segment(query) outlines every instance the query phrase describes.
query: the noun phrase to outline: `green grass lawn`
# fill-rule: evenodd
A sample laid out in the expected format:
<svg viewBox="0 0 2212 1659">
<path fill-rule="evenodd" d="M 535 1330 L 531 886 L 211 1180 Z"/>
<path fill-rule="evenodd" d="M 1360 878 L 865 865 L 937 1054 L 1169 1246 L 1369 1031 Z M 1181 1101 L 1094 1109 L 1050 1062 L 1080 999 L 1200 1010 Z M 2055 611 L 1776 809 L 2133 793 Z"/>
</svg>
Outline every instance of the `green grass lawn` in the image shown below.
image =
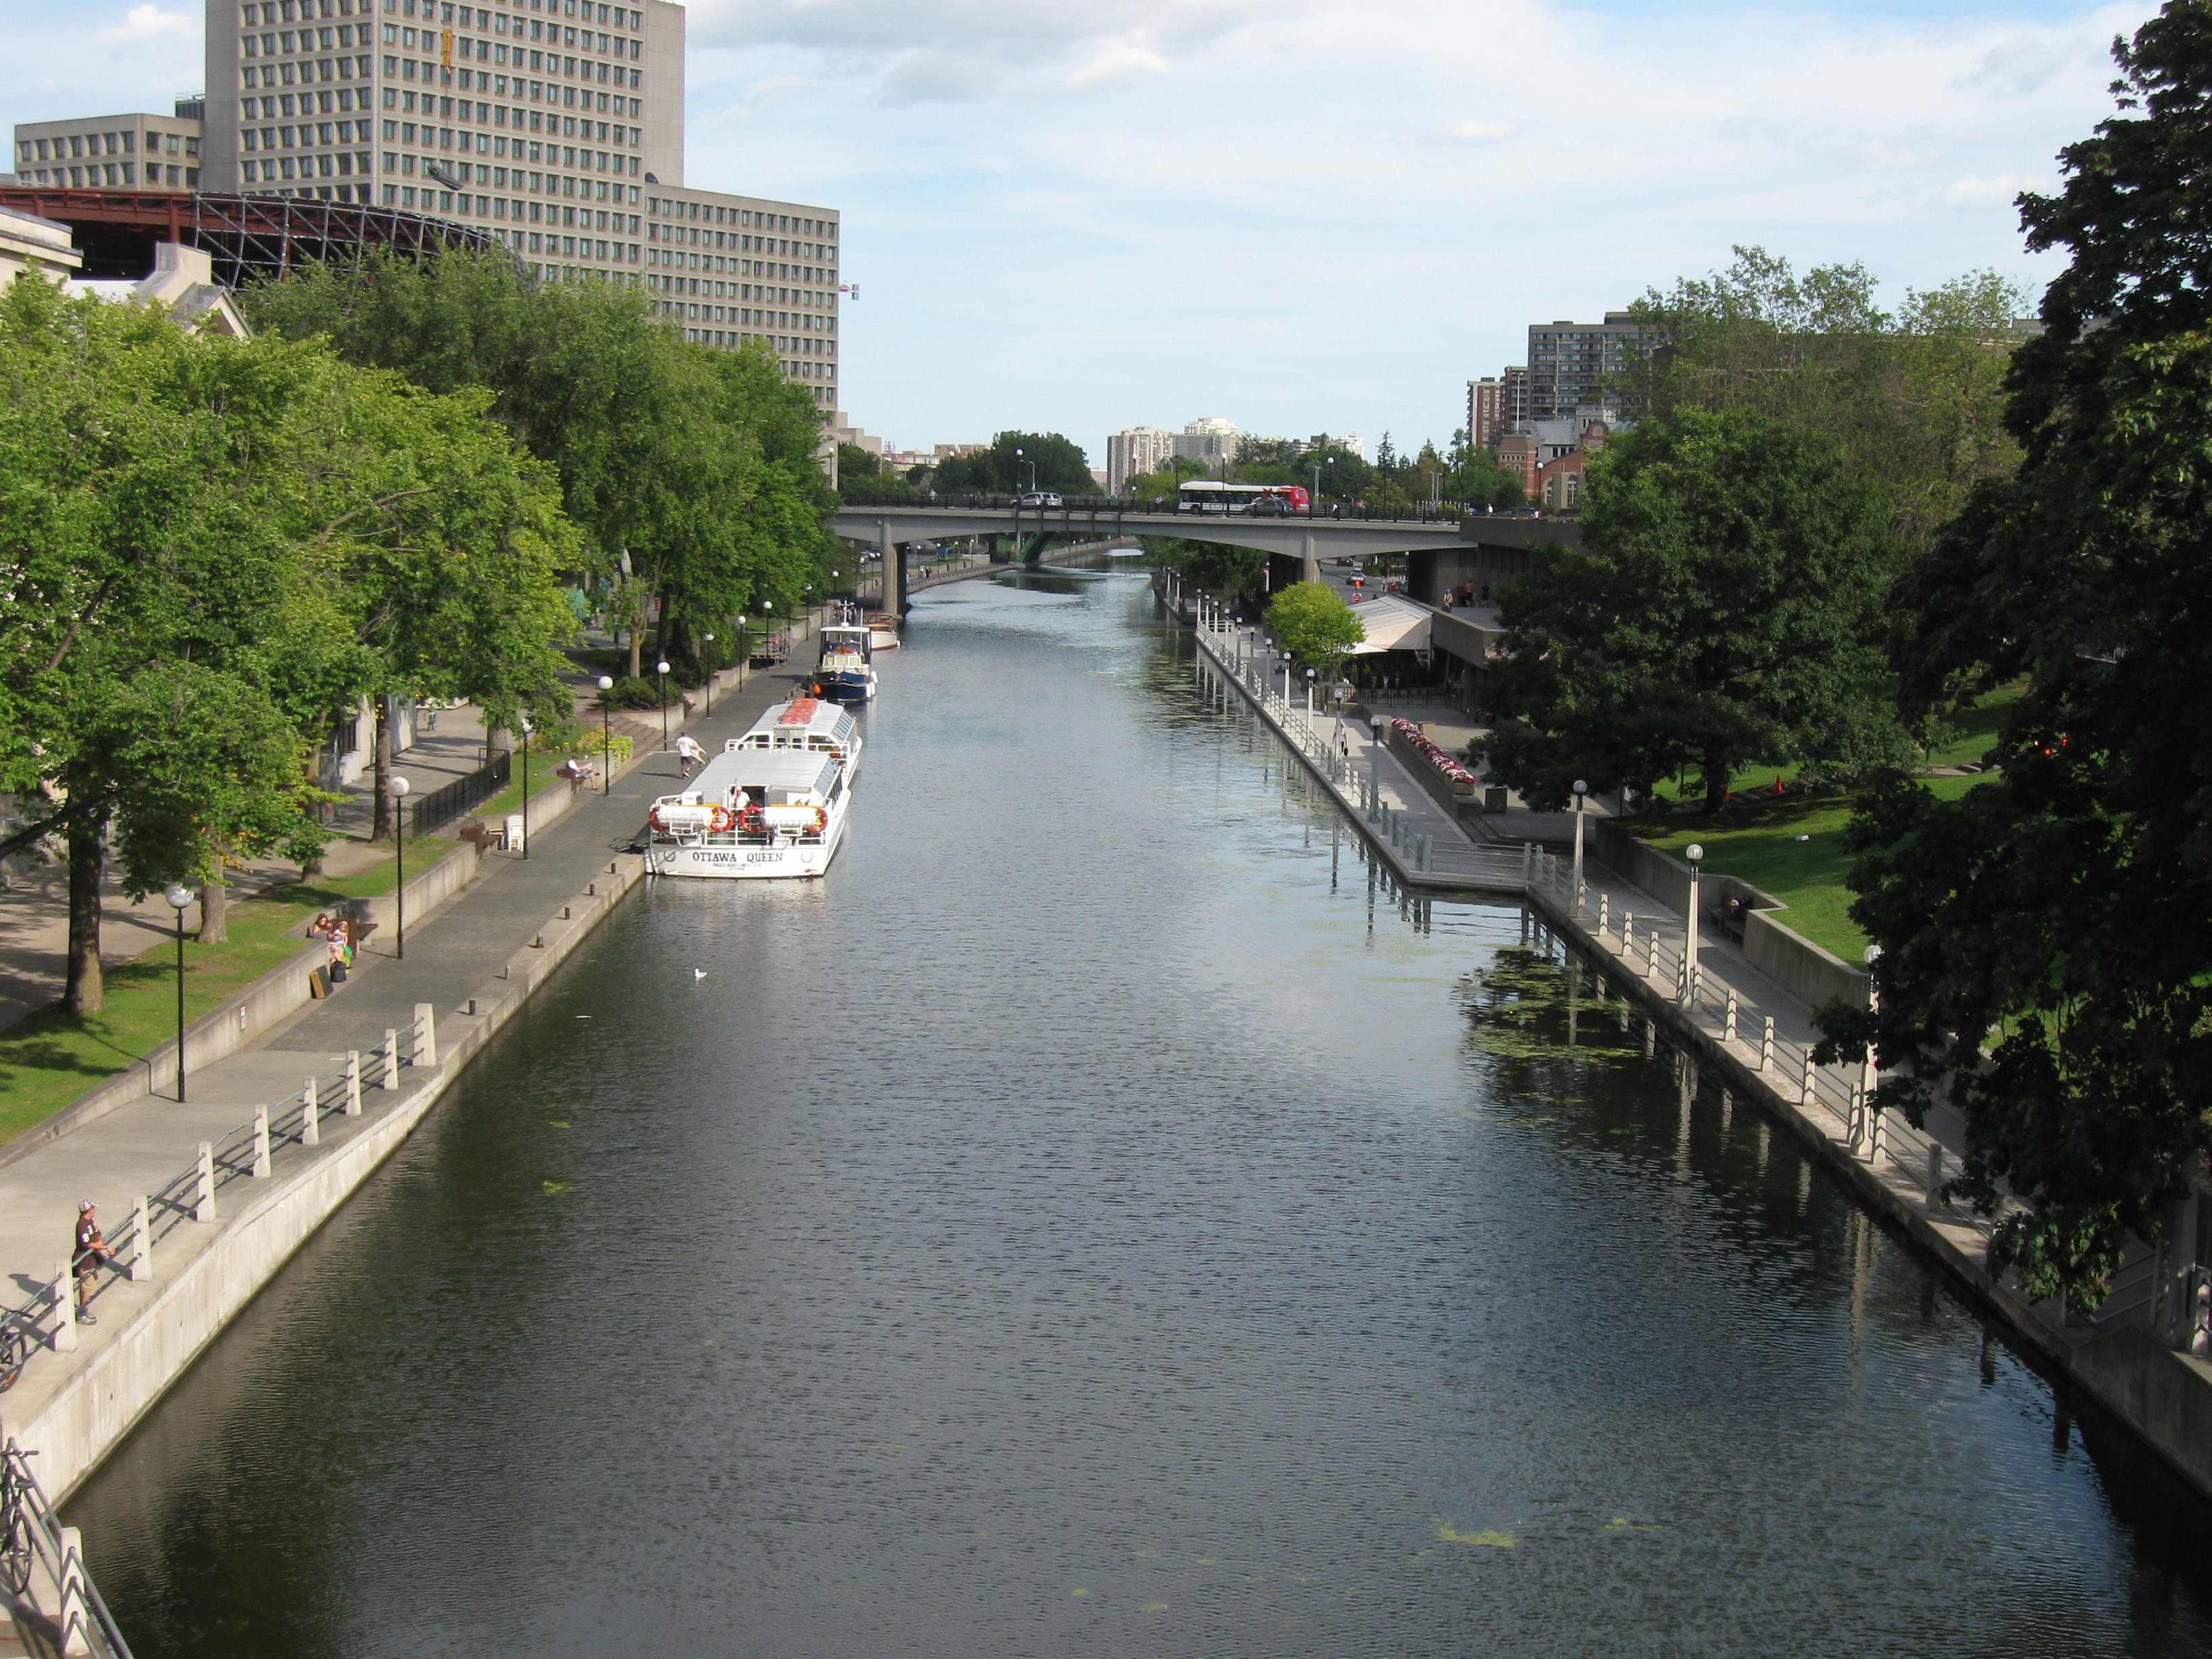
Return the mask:
<svg viewBox="0 0 2212 1659">
<path fill-rule="evenodd" d="M 527 773 L 530 793 L 532 799 L 555 789 L 566 790 L 569 787 L 566 780 L 554 775 L 554 769 L 569 759 L 569 750 L 560 750 L 549 752 L 533 746 L 528 757 Z M 521 757 L 517 754 L 514 781 L 504 790 L 465 816 L 472 817 L 498 817 L 520 810 L 523 798 Z"/>
<path fill-rule="evenodd" d="M 76 1018 L 50 1006 L 0 1034 L 0 1144 L 45 1120 L 175 1033 L 175 947 L 166 944 L 106 973 L 107 1007 L 100 1015 Z M 306 946 L 291 931 L 341 900 L 389 893 L 393 884 L 393 865 L 390 860 L 347 877 L 291 884 L 231 907 L 228 919 L 228 940 L 204 946 L 187 936 L 185 947 L 186 1022 L 204 1017 Z M 427 872 L 458 843 L 444 838 L 428 838 L 407 847 L 410 873 Z"/>
<path fill-rule="evenodd" d="M 1854 896 L 1844 884 L 1851 860 L 1843 843 L 1843 830 L 1856 804 L 1847 796 L 1739 801 L 1717 823 L 1651 824 L 1649 834 L 1632 822 L 1627 826 L 1649 844 L 1679 858 L 1689 843 L 1703 843 L 1705 871 L 1735 876 L 1772 895 L 1790 908 L 1779 919 L 1802 935 L 1851 963 L 1858 963 L 1869 941 L 1847 913 Z M 1923 780 L 1942 798 L 1954 799 L 1981 780 L 1969 776 L 1946 776 Z"/>
</svg>

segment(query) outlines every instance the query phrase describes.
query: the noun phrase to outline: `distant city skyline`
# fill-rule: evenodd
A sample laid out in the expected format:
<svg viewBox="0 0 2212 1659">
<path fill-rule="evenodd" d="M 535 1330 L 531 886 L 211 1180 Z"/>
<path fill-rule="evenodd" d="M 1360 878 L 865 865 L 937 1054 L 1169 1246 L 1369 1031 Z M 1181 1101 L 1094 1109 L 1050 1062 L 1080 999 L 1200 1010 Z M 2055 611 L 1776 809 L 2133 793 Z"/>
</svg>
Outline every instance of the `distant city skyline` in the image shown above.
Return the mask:
<svg viewBox="0 0 2212 1659">
<path fill-rule="evenodd" d="M 1727 264 L 1733 244 L 1759 244 L 1801 265 L 1863 259 L 1891 301 L 1972 270 L 1996 269 L 2039 295 L 2057 262 L 2023 252 L 2011 197 L 2056 182 L 2055 152 L 2110 114 L 2108 44 L 2154 6 L 1942 0 L 1931 6 L 1849 3 L 1787 15 L 1716 3 L 1492 4 L 1418 0 L 1382 11 L 1332 0 L 1288 9 L 1255 0 L 1136 0 L 1119 9 L 1011 3 L 989 15 L 927 0 L 887 13 L 852 0 L 690 0 L 687 170 L 750 193 L 837 203 L 845 218 L 842 276 L 867 295 L 845 309 L 840 404 L 855 423 L 915 443 L 983 440 L 1003 428 L 1063 431 L 1103 465 L 1108 436 L 1178 409 L 1216 410 L 1247 432 L 1300 434 L 1345 427 L 1411 450 L 1465 423 L 1467 383 L 1523 361 L 1529 325 L 1558 317 L 1596 320 L 1653 289 Z M 169 107 L 202 88 L 201 7 L 191 0 L 0 0 L 18 63 L 6 123 Z M 1571 39 L 1577 113 L 1559 116 L 1549 79 L 1513 68 L 1547 62 Z"/>
</svg>

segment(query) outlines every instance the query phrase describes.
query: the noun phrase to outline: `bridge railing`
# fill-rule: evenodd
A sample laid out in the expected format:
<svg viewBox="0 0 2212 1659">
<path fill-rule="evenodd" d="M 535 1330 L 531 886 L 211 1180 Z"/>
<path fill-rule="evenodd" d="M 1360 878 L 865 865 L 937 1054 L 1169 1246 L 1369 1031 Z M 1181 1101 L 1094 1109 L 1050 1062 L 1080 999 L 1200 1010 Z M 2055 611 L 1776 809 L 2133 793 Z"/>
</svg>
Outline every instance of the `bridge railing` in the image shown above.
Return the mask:
<svg viewBox="0 0 2212 1659">
<path fill-rule="evenodd" d="M 1358 502 L 1323 502 L 1313 513 L 1275 515 L 1200 510 L 1180 505 L 1174 499 L 1140 500 L 1133 497 L 1064 495 L 1059 507 L 1023 506 L 1016 495 L 941 492 L 920 495 L 846 495 L 842 502 L 847 509 L 945 510 L 1018 513 L 1024 520 L 1109 520 L 1125 516 L 1171 516 L 1196 523 L 1227 516 L 1396 523 L 1422 523 L 1453 526 L 1465 514 L 1484 514 L 1482 507 L 1456 502 L 1415 502 L 1398 510 L 1381 511 Z M 1524 510 L 1492 513 L 1498 518 L 1539 518 L 1539 512 Z"/>
</svg>

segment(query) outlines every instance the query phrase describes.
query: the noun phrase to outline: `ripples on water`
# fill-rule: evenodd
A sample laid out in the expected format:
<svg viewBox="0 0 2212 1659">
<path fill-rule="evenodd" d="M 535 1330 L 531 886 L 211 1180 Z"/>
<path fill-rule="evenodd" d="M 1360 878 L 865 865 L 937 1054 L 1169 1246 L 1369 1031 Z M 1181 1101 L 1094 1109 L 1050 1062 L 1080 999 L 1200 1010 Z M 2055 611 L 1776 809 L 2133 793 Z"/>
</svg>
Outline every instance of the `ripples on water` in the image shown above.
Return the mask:
<svg viewBox="0 0 2212 1659">
<path fill-rule="evenodd" d="M 1401 903 L 1268 738 L 1194 680 L 1187 641 L 1154 629 L 1141 583 L 1121 578 L 956 586 L 924 596 L 873 714 L 852 842 L 819 884 L 659 885 L 642 893 L 477 1064 L 430 1122 L 215 1346 L 71 1507 L 141 1656 L 270 1656 L 2167 1655 L 2206 1653 L 2198 1511 L 2119 1444 L 2088 1451 L 2050 1392 L 1748 1109 L 1727 1103 L 1496 903 Z"/>
</svg>

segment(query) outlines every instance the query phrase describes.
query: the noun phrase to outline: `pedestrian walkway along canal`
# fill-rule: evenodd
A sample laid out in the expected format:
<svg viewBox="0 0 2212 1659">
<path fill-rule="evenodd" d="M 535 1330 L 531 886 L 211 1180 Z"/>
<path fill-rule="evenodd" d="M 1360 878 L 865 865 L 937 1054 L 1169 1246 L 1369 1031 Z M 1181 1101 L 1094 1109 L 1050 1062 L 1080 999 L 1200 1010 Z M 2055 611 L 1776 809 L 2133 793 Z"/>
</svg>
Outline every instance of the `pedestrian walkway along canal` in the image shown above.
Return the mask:
<svg viewBox="0 0 2212 1659">
<path fill-rule="evenodd" d="M 490 1046 L 421 1132 L 231 1328 L 69 1507 L 139 1656 L 695 1656 L 2161 1655 L 2209 1653 L 2201 1513 L 2119 1441 L 2082 1421 L 1750 1109 L 1698 1087 L 1623 1007 L 1530 947 L 1517 907 L 1471 900 L 1402 904 L 1363 864 L 1357 840 L 1240 707 L 1210 706 L 1139 577 L 1041 575 L 927 594 L 872 714 L 851 842 L 821 884 L 659 884 L 644 890 Z"/>
</svg>

